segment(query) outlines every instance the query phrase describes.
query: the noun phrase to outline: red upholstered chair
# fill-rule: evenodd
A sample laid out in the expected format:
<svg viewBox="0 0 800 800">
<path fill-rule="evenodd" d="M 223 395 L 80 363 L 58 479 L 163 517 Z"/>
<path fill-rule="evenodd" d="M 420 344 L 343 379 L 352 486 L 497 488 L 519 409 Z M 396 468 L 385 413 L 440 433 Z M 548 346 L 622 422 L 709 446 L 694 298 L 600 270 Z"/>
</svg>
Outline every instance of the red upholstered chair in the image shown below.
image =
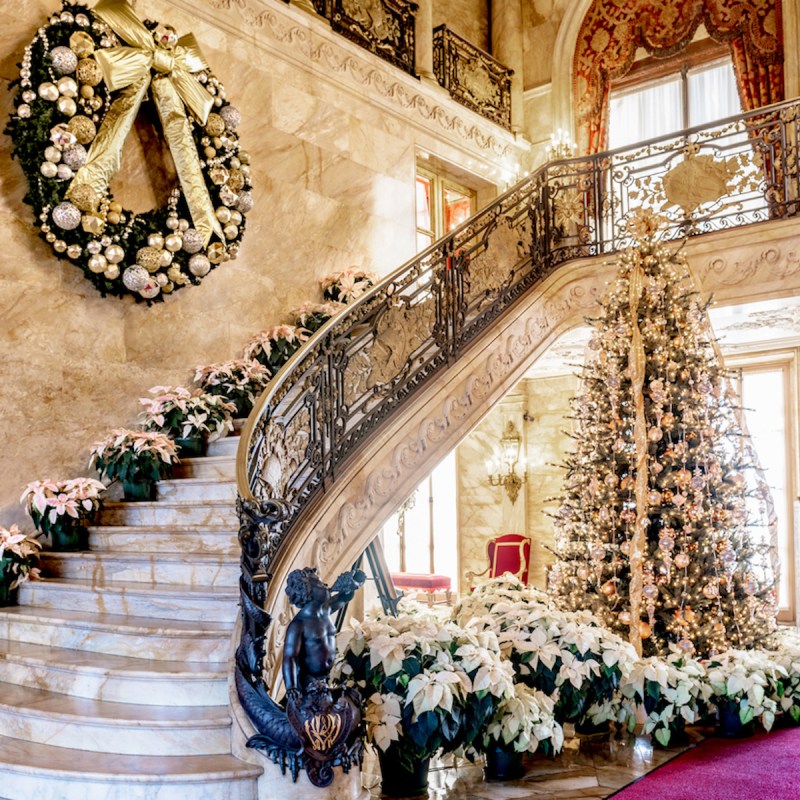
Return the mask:
<svg viewBox="0 0 800 800">
<path fill-rule="evenodd" d="M 529 572 L 531 545 L 531 538 L 518 534 L 506 534 L 489 540 L 487 547 L 489 566 L 482 573 L 467 573 L 471 579 L 479 577 L 495 578 L 507 572 L 511 574 L 523 583 L 527 584 Z"/>
</svg>

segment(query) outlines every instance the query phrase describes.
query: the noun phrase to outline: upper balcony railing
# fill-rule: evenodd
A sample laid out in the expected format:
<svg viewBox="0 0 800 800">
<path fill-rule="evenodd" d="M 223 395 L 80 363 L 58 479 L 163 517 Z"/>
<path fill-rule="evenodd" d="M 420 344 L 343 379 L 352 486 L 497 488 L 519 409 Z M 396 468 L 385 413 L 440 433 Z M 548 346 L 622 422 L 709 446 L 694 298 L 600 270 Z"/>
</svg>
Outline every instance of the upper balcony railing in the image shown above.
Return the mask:
<svg viewBox="0 0 800 800">
<path fill-rule="evenodd" d="M 333 31 L 342 35 L 381 58 L 411 74 L 415 74 L 415 15 L 418 5 L 408 0 L 312 0 L 315 11 L 329 21 Z"/>
<path fill-rule="evenodd" d="M 433 69 L 439 84 L 445 88 L 456 101 L 507 129 L 511 129 L 511 78 L 514 72 L 500 63 L 490 55 L 456 34 L 443 24 L 433 30 Z"/>
</svg>

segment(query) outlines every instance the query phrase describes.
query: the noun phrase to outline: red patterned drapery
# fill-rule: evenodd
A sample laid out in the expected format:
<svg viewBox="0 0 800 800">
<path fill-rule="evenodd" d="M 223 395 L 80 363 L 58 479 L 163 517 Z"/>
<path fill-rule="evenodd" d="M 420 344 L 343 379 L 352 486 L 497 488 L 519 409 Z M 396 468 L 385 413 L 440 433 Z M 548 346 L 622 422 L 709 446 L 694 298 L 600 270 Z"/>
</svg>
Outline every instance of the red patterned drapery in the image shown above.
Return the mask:
<svg viewBox="0 0 800 800">
<path fill-rule="evenodd" d="M 729 43 L 743 110 L 747 111 L 784 99 L 783 64 L 783 44 L 781 24 L 781 0 L 595 0 L 584 18 L 576 45 L 573 72 L 573 84 L 577 113 L 577 138 L 581 149 L 588 153 L 598 152 L 606 146 L 608 127 L 608 96 L 610 81 L 626 74 L 632 66 L 637 47 L 643 47 L 654 56 L 665 57 L 678 52 L 688 45 L 700 24 L 704 23 L 709 34 L 715 41 Z"/>
</svg>

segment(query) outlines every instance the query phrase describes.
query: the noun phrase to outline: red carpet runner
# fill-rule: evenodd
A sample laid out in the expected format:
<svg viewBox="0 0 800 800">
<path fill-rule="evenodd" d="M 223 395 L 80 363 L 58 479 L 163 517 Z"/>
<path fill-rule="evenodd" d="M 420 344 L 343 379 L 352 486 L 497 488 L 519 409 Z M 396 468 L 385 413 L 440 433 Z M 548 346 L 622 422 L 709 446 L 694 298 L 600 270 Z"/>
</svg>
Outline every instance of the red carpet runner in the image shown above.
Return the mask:
<svg viewBox="0 0 800 800">
<path fill-rule="evenodd" d="M 611 796 L 615 800 L 800 800 L 800 728 L 779 730 L 769 734 L 761 733 L 751 738 L 739 740 L 710 738 Z"/>
</svg>

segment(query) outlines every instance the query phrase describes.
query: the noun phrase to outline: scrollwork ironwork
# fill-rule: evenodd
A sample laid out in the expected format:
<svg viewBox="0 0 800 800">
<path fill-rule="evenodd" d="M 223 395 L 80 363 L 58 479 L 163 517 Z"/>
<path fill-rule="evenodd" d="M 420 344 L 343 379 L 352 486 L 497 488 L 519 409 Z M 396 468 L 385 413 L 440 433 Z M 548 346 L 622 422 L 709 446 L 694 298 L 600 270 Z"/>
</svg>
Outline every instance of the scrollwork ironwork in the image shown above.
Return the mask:
<svg viewBox="0 0 800 800">
<path fill-rule="evenodd" d="M 507 129 L 511 129 L 511 79 L 514 71 L 504 66 L 490 55 L 455 33 L 443 24 L 433 30 L 433 50 L 434 72 L 438 81 L 456 101 Z"/>
</svg>

